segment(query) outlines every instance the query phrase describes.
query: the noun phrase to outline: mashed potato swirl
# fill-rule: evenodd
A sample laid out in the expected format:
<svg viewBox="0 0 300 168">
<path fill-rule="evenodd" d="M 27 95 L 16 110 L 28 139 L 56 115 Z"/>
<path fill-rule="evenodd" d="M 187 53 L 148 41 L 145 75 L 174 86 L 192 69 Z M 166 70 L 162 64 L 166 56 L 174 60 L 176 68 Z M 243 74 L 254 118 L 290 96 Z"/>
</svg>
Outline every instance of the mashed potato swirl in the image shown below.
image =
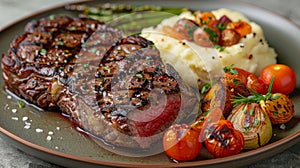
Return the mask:
<svg viewBox="0 0 300 168">
<path fill-rule="evenodd" d="M 176 70 L 180 73 L 183 79 L 188 83 L 195 86 L 200 82 L 208 82 L 212 80 L 216 77 L 222 74 L 222 67 L 233 65 L 251 72 L 257 74 L 267 65 L 275 63 L 277 55 L 272 47 L 271 49 L 265 39 L 262 28 L 257 24 L 248 20 L 243 14 L 226 9 L 220 9 L 211 12 L 216 16 L 217 19 L 225 15 L 233 21 L 244 21 L 248 23 L 252 26 L 252 32 L 240 39 L 238 43 L 229 47 L 227 47 L 222 51 L 212 48 L 208 48 L 202 47 L 193 42 L 177 40 L 166 35 L 162 32 L 162 27 L 166 25 L 173 26 L 179 19 L 184 18 L 195 20 L 194 14 L 193 16 L 191 12 L 185 12 L 178 16 L 174 16 L 164 20 L 158 26 L 143 29 L 141 35 L 149 40 L 153 41 L 161 53 L 161 56 L 165 63 L 169 63 L 174 66 Z"/>
</svg>

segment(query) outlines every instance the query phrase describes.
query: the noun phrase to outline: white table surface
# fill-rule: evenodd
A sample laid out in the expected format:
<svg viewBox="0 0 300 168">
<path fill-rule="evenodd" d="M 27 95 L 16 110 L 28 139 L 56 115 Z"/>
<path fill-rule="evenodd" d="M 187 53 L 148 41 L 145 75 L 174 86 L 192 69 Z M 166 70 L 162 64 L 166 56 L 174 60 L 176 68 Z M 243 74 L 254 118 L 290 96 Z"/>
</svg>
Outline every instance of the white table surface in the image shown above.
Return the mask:
<svg viewBox="0 0 300 168">
<path fill-rule="evenodd" d="M 62 4 L 68 2 L 73 2 L 76 0 L 0 0 L 0 29 L 9 24 L 13 22 L 31 14 L 39 10 L 45 9 L 55 5 Z M 59 168 L 61 167 L 41 160 L 37 158 L 31 156 L 11 146 L 0 138 L 0 168 Z M 290 19 L 296 23 L 300 25 L 300 0 L 239 0 L 241 1 L 248 2 L 265 8 Z M 299 143 L 285 151 L 270 158 L 259 162 L 252 165 L 246 166 L 249 168 L 296 168 L 300 167 L 300 141 Z"/>
</svg>

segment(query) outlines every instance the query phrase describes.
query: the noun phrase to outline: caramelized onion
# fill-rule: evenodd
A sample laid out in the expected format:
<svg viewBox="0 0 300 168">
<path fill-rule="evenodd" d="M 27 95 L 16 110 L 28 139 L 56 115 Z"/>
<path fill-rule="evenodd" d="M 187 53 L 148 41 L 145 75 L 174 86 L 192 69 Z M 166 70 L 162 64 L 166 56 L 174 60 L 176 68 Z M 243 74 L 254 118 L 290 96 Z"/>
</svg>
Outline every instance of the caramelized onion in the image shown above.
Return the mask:
<svg viewBox="0 0 300 168">
<path fill-rule="evenodd" d="M 245 149 L 254 149 L 262 146 L 266 144 L 271 139 L 272 135 L 272 125 L 270 120 L 268 116 L 263 110 L 258 103 L 250 103 L 246 104 L 241 104 L 237 106 L 233 109 L 231 114 L 229 115 L 227 119 L 233 123 L 235 129 L 240 130 L 243 134 L 245 142 L 244 150 Z"/>
</svg>

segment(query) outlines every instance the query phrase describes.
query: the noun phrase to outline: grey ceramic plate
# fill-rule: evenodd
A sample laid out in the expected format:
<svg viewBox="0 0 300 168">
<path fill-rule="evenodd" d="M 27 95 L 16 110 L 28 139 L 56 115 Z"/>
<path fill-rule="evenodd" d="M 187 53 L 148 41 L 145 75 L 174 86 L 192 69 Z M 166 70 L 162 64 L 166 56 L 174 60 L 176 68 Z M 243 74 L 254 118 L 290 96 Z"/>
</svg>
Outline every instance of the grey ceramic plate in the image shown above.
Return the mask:
<svg viewBox="0 0 300 168">
<path fill-rule="evenodd" d="M 202 0 L 195 1 L 191 0 L 185 0 L 184 3 L 175 0 L 166 2 L 153 0 L 140 1 L 135 0 L 125 2 L 132 4 L 144 4 L 161 5 L 189 7 L 194 9 L 207 10 L 217 9 L 222 7 L 232 9 L 243 13 L 263 27 L 267 39 L 272 47 L 274 47 L 279 55 L 279 61 L 293 67 L 297 73 L 297 77 L 298 89 L 293 93 L 292 98 L 294 102 L 296 111 L 295 117 L 286 125 L 286 129 L 282 130 L 276 127 L 274 129 L 274 136 L 269 144 L 261 148 L 229 157 L 216 159 L 210 159 L 203 157 L 196 161 L 180 163 L 177 164 L 173 163 L 163 154 L 142 158 L 135 158 L 120 156 L 104 150 L 88 137 L 77 131 L 75 127 L 65 118 L 61 116 L 59 112 L 55 113 L 42 111 L 28 105 L 24 108 L 18 108 L 17 99 L 9 96 L 5 91 L 0 91 L 0 104 L 1 108 L 0 113 L 0 125 L 1 137 L 20 149 L 27 153 L 53 163 L 64 166 L 71 167 L 93 167 L 98 166 L 147 167 L 151 166 L 162 167 L 183 167 L 188 166 L 219 167 L 240 166 L 253 163 L 276 154 L 290 147 L 300 141 L 300 98 L 299 94 L 300 78 L 300 66 L 295 65 L 300 62 L 300 57 L 296 57 L 300 52 L 300 32 L 298 27 L 287 20 L 281 17 L 262 9 L 246 4 L 232 1 Z M 62 7 L 58 7 L 43 12 L 22 20 L 1 30 L 0 47 L 0 53 L 6 53 L 10 42 L 16 35 L 21 34 L 26 23 L 31 20 L 47 16 L 60 13 L 74 16 L 75 14 L 67 11 Z M 0 87 L 3 88 L 3 81 L 0 79 Z M 113 1 L 123 3 L 123 1 Z"/>
</svg>

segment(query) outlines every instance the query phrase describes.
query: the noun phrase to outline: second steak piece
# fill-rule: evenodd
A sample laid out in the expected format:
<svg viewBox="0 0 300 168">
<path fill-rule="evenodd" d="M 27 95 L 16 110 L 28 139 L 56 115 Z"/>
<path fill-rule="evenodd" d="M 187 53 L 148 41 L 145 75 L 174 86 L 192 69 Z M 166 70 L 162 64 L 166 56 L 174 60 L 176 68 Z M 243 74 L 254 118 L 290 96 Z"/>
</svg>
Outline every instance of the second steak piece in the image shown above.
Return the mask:
<svg viewBox="0 0 300 168">
<path fill-rule="evenodd" d="M 176 122 L 183 122 L 184 119 L 196 118 L 195 108 L 197 105 L 197 98 L 194 90 L 183 83 L 178 74 L 170 65 L 164 65 L 160 57 L 160 54 L 152 42 L 138 36 L 129 36 L 126 38 L 122 39 L 117 42 L 107 51 L 99 62 L 99 66 L 95 66 L 93 62 L 82 64 L 81 62 L 77 62 L 72 75 L 74 77 L 71 86 L 59 96 L 58 106 L 66 113 L 70 115 L 71 119 L 82 129 L 94 136 L 101 139 L 114 146 L 146 149 L 161 138 L 164 130 Z"/>
</svg>

